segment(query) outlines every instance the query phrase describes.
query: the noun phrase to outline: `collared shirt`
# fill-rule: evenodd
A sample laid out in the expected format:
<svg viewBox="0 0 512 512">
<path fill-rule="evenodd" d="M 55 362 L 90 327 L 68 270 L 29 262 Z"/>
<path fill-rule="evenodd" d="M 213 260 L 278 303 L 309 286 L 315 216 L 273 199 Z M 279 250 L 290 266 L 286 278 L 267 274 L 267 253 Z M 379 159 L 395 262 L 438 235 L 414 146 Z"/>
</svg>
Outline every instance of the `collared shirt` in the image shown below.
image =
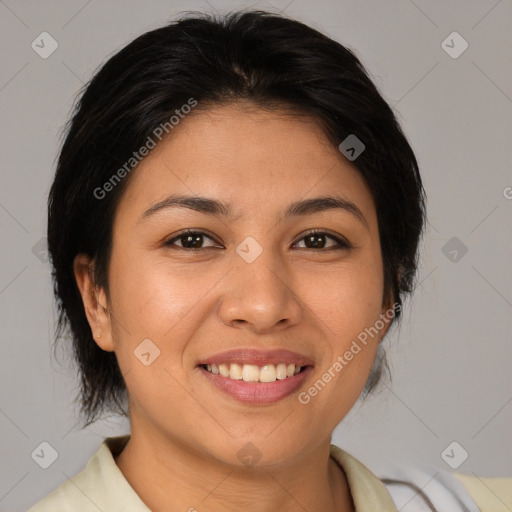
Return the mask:
<svg viewBox="0 0 512 512">
<path fill-rule="evenodd" d="M 130 435 L 106 438 L 96 453 L 89 461 L 84 470 L 73 478 L 67 481 L 31 508 L 28 512 L 101 512 L 151 512 L 127 481 L 114 459 L 123 449 L 130 437 Z M 357 459 L 337 446 L 331 445 L 330 455 L 342 469 L 346 475 L 356 512 L 399 512 L 385 484 Z M 485 493 L 484 482 L 476 493 L 480 492 L 480 503 L 474 510 L 490 511 L 495 512 L 495 509 L 486 508 L 489 497 Z M 466 489 L 473 487 L 471 476 L 462 481 Z M 504 494 L 506 482 L 510 483 L 511 479 L 503 479 L 501 490 Z M 458 512 L 452 509 L 448 512 Z"/>
</svg>

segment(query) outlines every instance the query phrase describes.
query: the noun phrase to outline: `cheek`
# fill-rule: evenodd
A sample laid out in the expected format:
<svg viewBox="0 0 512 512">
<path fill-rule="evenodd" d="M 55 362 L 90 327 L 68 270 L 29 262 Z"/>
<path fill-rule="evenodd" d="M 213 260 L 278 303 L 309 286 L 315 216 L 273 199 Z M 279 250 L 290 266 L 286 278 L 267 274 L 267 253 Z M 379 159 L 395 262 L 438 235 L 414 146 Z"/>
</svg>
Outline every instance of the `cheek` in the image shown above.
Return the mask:
<svg viewBox="0 0 512 512">
<path fill-rule="evenodd" d="M 212 305 L 209 294 L 225 273 L 226 269 L 207 270 L 190 264 L 177 265 L 154 255 L 129 249 L 112 256 L 112 271 L 110 275 L 112 308 L 114 313 L 113 328 L 116 355 L 128 386 L 134 391 L 129 393 L 135 397 L 137 393 L 158 393 L 164 395 L 171 393 L 173 388 L 180 388 L 172 379 L 167 371 L 182 383 L 186 380 L 186 368 L 190 358 L 190 353 L 187 348 L 191 339 L 212 312 Z M 143 363 L 152 361 L 148 368 Z"/>
<path fill-rule="evenodd" d="M 328 328 L 326 332 L 332 336 L 332 346 L 341 350 L 347 342 L 355 337 L 364 329 L 375 322 L 382 310 L 383 292 L 383 281 L 382 266 L 378 259 L 370 258 L 362 259 L 342 267 L 330 269 L 316 275 L 307 284 L 307 292 L 308 302 Z"/>
<path fill-rule="evenodd" d="M 119 319 L 123 319 L 127 325 L 125 331 L 130 333 L 131 337 L 161 339 L 190 312 L 206 292 L 207 286 L 205 278 L 198 273 L 183 272 L 179 269 L 166 265 L 167 261 L 157 261 L 143 254 L 137 255 L 137 251 L 127 251 L 130 255 L 117 257 L 112 267 L 111 278 L 111 289 L 112 303 Z"/>
<path fill-rule="evenodd" d="M 199 278 L 195 284 L 184 277 L 182 272 L 170 271 L 164 263 L 155 263 L 135 249 L 113 253 L 110 278 L 113 319 L 112 323 L 116 355 L 132 402 L 141 410 L 150 411 L 150 416 L 172 419 L 171 411 L 180 410 L 180 405 L 187 401 L 187 397 L 179 383 L 186 382 L 183 366 L 183 356 L 192 328 L 190 321 L 193 315 L 189 314 L 207 291 Z M 169 406 L 168 411 L 161 411 L 162 403 Z"/>
<path fill-rule="evenodd" d="M 382 268 L 378 259 L 372 258 L 349 267 L 316 277 L 316 287 L 309 286 L 315 293 L 310 293 L 309 302 L 324 329 L 326 340 L 319 377 L 323 379 L 325 387 L 320 383 L 316 390 L 312 390 L 312 395 L 321 395 L 317 404 L 337 403 L 337 408 L 331 413 L 336 417 L 344 411 L 349 409 L 357 398 L 365 385 L 374 361 L 380 338 L 378 329 L 383 327 L 380 318 L 382 312 L 383 286 Z"/>
</svg>

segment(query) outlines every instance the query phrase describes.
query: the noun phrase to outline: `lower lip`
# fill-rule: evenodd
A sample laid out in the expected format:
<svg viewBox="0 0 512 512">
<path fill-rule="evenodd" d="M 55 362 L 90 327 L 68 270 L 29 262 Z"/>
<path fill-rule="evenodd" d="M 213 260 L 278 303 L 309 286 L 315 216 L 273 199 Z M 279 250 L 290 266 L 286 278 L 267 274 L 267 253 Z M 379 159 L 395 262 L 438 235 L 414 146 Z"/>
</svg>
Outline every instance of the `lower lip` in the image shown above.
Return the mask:
<svg viewBox="0 0 512 512">
<path fill-rule="evenodd" d="M 301 372 L 294 376 L 268 383 L 256 382 L 246 382 L 242 380 L 235 380 L 212 373 L 201 367 L 198 367 L 202 373 L 212 384 L 225 393 L 242 402 L 253 404 L 268 404 L 276 402 L 285 398 L 290 395 L 300 387 L 307 376 L 312 370 L 312 366 L 308 366 Z"/>
</svg>

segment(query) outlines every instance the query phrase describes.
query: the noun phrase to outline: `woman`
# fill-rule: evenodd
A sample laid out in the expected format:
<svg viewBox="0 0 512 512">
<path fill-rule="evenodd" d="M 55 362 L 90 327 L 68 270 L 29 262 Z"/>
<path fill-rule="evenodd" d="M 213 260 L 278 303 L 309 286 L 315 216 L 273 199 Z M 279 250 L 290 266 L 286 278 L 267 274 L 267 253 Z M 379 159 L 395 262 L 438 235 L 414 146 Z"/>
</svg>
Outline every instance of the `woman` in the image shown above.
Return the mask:
<svg viewBox="0 0 512 512">
<path fill-rule="evenodd" d="M 131 435 L 106 440 L 81 474 L 60 487 L 30 510 L 178 511 L 225 510 L 392 511 L 397 509 L 383 482 L 349 454 L 330 444 L 332 432 L 358 399 L 376 387 L 384 362 L 380 342 L 400 315 L 403 296 L 412 291 L 425 213 L 424 194 L 416 159 L 393 114 L 354 55 L 343 46 L 301 23 L 259 11 L 236 13 L 221 19 L 193 15 L 141 36 L 112 57 L 92 79 L 76 107 L 60 156 L 49 200 L 48 239 L 60 312 L 60 335 L 69 327 L 80 372 L 82 409 L 88 424 L 106 410 L 125 411 L 130 417 Z"/>
</svg>

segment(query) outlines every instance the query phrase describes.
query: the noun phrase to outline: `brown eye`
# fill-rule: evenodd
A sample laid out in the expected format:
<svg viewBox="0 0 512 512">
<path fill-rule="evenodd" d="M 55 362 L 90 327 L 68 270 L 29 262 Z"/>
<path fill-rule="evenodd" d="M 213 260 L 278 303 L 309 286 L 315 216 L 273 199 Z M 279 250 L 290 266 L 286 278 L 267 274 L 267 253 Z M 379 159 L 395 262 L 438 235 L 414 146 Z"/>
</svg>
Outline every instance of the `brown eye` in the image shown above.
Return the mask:
<svg viewBox="0 0 512 512">
<path fill-rule="evenodd" d="M 320 231 L 312 231 L 302 238 L 298 243 L 304 242 L 305 248 L 318 250 L 319 249 L 343 249 L 350 248 L 350 245 L 345 241 L 333 235 Z M 329 240 L 334 241 L 334 244 L 327 245 L 329 242 Z"/>
<path fill-rule="evenodd" d="M 204 248 L 213 247 L 213 246 L 202 247 L 205 239 L 213 240 L 211 237 L 202 232 L 198 231 L 185 231 L 169 240 L 164 243 L 166 247 L 173 246 L 178 248 L 189 249 L 195 250 Z M 180 244 L 176 244 L 177 241 Z"/>
<path fill-rule="evenodd" d="M 352 248 L 350 244 L 344 240 L 338 237 L 322 231 L 317 230 L 307 233 L 298 243 L 304 243 L 304 246 L 299 248 L 318 250 L 326 250 L 345 249 Z M 181 249 L 197 250 L 218 247 L 215 245 L 210 245 L 204 246 L 205 239 L 215 243 L 212 237 L 201 231 L 195 231 L 187 230 L 170 239 L 164 243 L 164 246 Z"/>
</svg>

